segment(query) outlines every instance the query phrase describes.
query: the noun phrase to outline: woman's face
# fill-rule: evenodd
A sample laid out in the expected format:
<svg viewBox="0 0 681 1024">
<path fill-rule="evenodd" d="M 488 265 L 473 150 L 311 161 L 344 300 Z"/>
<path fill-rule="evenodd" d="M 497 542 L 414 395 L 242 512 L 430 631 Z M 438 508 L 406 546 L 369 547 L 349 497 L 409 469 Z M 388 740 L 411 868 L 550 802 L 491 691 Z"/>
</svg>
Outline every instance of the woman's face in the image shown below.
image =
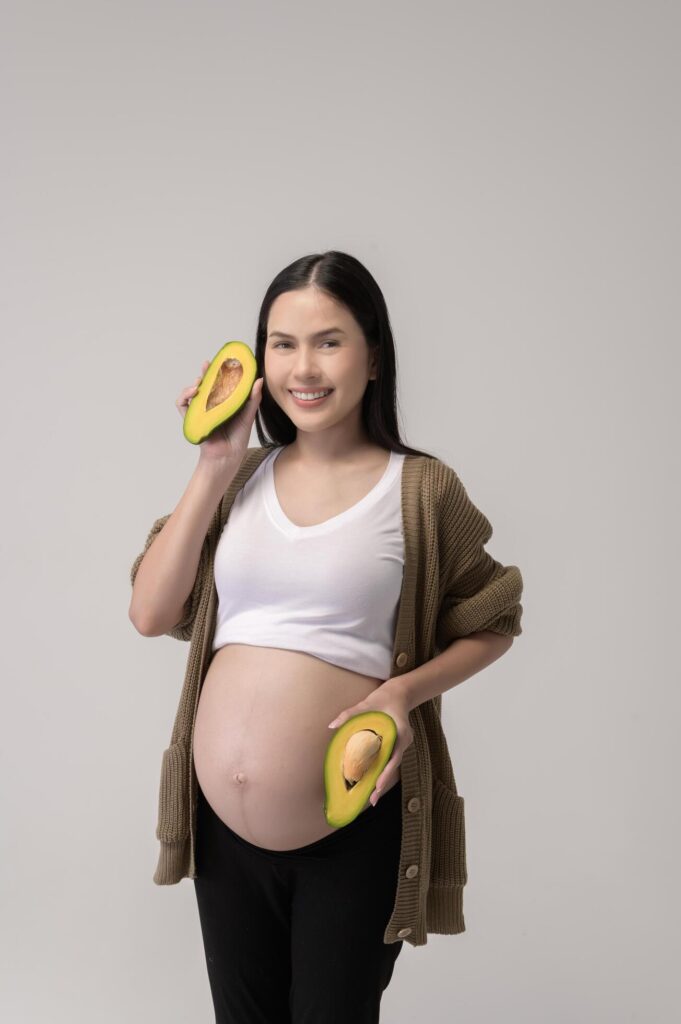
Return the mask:
<svg viewBox="0 0 681 1024">
<path fill-rule="evenodd" d="M 369 379 L 375 377 L 374 361 L 361 329 L 348 309 L 314 286 L 309 286 L 303 289 L 282 293 L 271 306 L 268 320 L 264 372 L 266 384 L 272 397 L 299 429 L 316 432 L 334 426 L 352 415 L 355 426 L 360 415 L 361 402 Z M 293 398 L 291 390 L 318 391 L 331 388 L 331 393 L 321 401 L 307 406 Z"/>
</svg>

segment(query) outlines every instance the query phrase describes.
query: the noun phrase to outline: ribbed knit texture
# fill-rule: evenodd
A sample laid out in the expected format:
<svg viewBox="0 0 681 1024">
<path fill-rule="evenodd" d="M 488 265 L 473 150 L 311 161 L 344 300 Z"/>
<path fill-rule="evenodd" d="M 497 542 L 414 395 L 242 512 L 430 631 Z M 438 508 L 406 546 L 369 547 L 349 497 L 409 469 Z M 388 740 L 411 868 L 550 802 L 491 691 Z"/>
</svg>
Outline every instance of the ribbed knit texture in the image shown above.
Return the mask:
<svg viewBox="0 0 681 1024">
<path fill-rule="evenodd" d="M 515 636 L 521 634 L 523 580 L 518 566 L 497 563 L 484 548 L 492 534 L 492 525 L 470 499 L 456 472 L 438 459 L 407 454 L 402 469 L 402 510 L 405 546 L 404 576 L 394 643 L 392 677 L 406 673 L 436 656 L 457 638 L 482 630 Z M 441 724 L 441 695 L 418 706 L 409 714 L 414 737 L 401 762 L 402 796 L 402 844 L 395 904 L 383 937 L 386 944 L 403 939 L 415 946 L 426 944 L 428 933 L 456 934 L 464 931 L 463 890 L 467 880 L 464 800 L 457 790 L 446 739 Z M 193 761 L 193 730 L 200 689 L 209 666 L 217 611 L 217 594 L 213 574 L 215 550 L 235 496 L 272 448 L 249 447 L 235 476 L 217 508 L 202 547 L 195 583 L 180 622 L 166 634 L 190 642 L 185 676 L 169 747 L 163 751 L 156 836 L 160 843 L 160 856 L 153 880 L 160 885 L 175 884 L 185 877 L 196 878 L 195 853 L 196 808 L 198 787 Z M 169 513 L 156 520 L 131 568 L 132 585 L 145 552 L 168 520 Z"/>
</svg>

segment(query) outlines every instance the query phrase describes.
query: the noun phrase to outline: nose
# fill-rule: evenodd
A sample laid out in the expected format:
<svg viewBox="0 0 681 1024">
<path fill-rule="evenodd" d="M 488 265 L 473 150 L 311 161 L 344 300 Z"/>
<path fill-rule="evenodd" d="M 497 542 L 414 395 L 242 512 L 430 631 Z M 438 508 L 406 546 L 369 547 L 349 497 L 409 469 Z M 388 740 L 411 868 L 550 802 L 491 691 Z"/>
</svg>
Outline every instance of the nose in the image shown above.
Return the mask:
<svg viewBox="0 0 681 1024">
<path fill-rule="evenodd" d="M 295 379 L 302 381 L 310 379 L 313 382 L 319 379 L 319 374 L 314 365 L 314 361 L 310 354 L 303 352 L 298 358 L 296 362 Z"/>
</svg>

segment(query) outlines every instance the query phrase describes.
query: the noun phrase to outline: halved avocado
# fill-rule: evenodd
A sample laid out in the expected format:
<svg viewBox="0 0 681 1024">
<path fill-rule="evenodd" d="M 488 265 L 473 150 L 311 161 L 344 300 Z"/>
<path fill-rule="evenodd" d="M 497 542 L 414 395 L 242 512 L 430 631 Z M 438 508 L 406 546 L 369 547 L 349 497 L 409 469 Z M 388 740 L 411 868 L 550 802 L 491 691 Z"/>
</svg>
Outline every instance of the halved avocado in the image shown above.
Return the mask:
<svg viewBox="0 0 681 1024">
<path fill-rule="evenodd" d="M 369 798 L 375 787 L 375 782 L 390 758 L 397 738 L 397 727 L 392 717 L 386 713 L 378 711 L 369 711 L 352 716 L 336 731 L 327 748 L 324 764 L 324 811 L 327 823 L 337 829 L 347 825 L 359 815 L 368 804 Z"/>
<path fill-rule="evenodd" d="M 257 374 L 256 358 L 248 345 L 240 341 L 230 341 L 223 346 L 212 360 L 194 396 L 188 406 L 183 423 L 184 436 L 191 444 L 200 444 L 218 427 L 222 425 L 240 410 L 248 399 Z"/>
</svg>

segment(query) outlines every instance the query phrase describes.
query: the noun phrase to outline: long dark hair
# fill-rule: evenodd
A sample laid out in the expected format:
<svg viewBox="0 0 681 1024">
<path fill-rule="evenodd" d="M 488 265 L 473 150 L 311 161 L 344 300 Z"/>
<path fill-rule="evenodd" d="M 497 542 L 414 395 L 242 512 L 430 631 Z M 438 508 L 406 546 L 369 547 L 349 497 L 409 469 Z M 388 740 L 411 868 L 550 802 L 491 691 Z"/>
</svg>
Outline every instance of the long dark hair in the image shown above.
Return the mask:
<svg viewBox="0 0 681 1024">
<path fill-rule="evenodd" d="M 377 375 L 375 380 L 369 380 L 362 401 L 361 415 L 364 426 L 371 441 L 380 447 L 400 453 L 436 458 L 429 453 L 409 447 L 400 439 L 397 412 L 395 347 L 387 307 L 382 293 L 373 275 L 355 258 L 338 250 L 301 257 L 280 271 L 267 289 L 259 314 L 255 350 L 258 376 L 264 376 L 264 354 L 270 308 L 279 294 L 313 285 L 347 307 L 361 327 L 368 345 L 377 355 Z M 255 422 L 256 431 L 261 445 L 269 447 L 291 444 L 295 439 L 297 428 L 291 419 L 272 398 L 263 379 L 263 391 Z"/>
</svg>

